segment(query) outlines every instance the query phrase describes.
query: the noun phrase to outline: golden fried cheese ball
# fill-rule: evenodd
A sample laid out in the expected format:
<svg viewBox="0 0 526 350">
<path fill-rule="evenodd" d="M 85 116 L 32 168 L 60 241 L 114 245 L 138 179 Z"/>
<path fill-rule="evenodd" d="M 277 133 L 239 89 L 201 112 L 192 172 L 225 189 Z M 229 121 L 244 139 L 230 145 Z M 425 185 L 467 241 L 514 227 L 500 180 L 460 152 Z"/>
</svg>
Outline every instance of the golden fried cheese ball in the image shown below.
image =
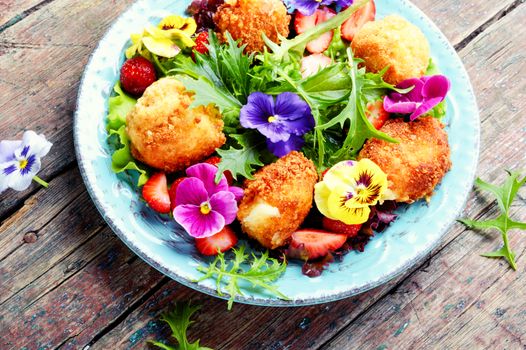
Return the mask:
<svg viewBox="0 0 526 350">
<path fill-rule="evenodd" d="M 289 35 L 289 25 L 291 16 L 287 14 L 287 9 L 281 0 L 227 0 L 224 4 L 220 6 L 214 16 L 214 21 L 221 35 L 225 39 L 224 34 L 227 30 L 235 40 L 241 40 L 242 44 L 247 44 L 245 52 L 262 52 L 265 44 L 262 38 L 263 33 L 271 40 L 276 43 L 279 43 L 278 33 L 285 37 Z"/>
<path fill-rule="evenodd" d="M 246 181 L 244 187 L 244 196 L 240 204 L 237 216 L 245 233 L 250 237 L 257 240 L 266 248 L 273 249 L 285 245 L 294 231 L 298 229 L 310 211 L 313 200 L 314 186 L 319 179 L 314 164 L 301 153 L 294 151 L 279 159 L 275 163 L 265 166 L 254 175 L 254 179 Z"/>
<path fill-rule="evenodd" d="M 162 78 L 148 87 L 133 109 L 127 114 L 127 132 L 130 138 L 132 155 L 137 159 L 152 167 L 168 172 L 173 172 L 181 170 L 210 156 L 216 149 L 224 144 L 226 139 L 222 131 L 223 125 L 221 114 L 214 106 L 201 106 L 191 109 L 189 107 L 193 99 L 193 94 L 187 91 L 182 83 L 174 78 Z"/>
<path fill-rule="evenodd" d="M 410 203 L 423 198 L 429 199 L 437 185 L 451 166 L 450 153 L 447 134 L 442 123 L 433 117 L 422 117 L 412 122 L 406 122 L 401 118 L 388 120 L 380 130 L 396 139 L 400 143 L 390 143 L 382 140 L 374 139 L 368 140 L 359 154 L 359 159 L 367 158 L 374 162 L 388 175 L 388 199 L 400 202 Z"/>
<path fill-rule="evenodd" d="M 420 29 L 401 17 L 396 15 L 391 15 L 381 20 L 368 22 L 361 28 L 355 36 L 351 44 L 355 56 L 364 60 L 366 69 L 371 72 L 378 72 L 389 66 L 388 70 L 384 76 L 384 80 L 395 85 L 409 78 L 419 78 L 424 75 L 429 63 L 430 57 L 430 49 L 428 41 Z"/>
</svg>

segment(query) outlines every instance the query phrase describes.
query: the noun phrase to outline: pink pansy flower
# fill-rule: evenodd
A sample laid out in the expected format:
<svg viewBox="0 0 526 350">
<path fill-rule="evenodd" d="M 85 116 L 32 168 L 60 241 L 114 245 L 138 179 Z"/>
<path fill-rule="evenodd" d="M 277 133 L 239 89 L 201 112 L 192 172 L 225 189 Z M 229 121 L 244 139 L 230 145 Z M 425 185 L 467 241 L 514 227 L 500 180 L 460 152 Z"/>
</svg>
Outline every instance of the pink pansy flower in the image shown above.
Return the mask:
<svg viewBox="0 0 526 350">
<path fill-rule="evenodd" d="M 188 177 L 179 184 L 176 194 L 176 206 L 173 212 L 174 219 L 192 236 L 196 238 L 202 238 L 211 236 L 222 230 L 224 226 L 230 224 L 235 220 L 238 209 L 237 202 L 243 197 L 243 191 L 240 187 L 229 186 L 225 176 L 223 174 L 219 183 L 215 183 L 214 179 L 218 170 L 216 166 L 205 163 L 201 163 L 190 167 L 185 171 Z"/>
<path fill-rule="evenodd" d="M 400 89 L 414 88 L 407 93 L 403 94 L 395 92 L 385 96 L 383 105 L 385 110 L 390 113 L 406 114 L 410 114 L 410 120 L 413 121 L 433 108 L 444 100 L 450 88 L 450 83 L 447 77 L 440 75 L 425 77 L 418 79 L 415 78 L 406 80 L 396 86 Z"/>
</svg>

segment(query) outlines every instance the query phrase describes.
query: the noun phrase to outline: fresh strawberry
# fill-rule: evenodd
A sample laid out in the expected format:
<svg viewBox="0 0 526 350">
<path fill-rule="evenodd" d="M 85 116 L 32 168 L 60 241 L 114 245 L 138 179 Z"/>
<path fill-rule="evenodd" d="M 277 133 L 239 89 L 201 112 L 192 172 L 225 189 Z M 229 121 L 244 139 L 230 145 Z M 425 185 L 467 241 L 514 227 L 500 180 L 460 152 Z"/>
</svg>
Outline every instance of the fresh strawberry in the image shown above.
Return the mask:
<svg viewBox="0 0 526 350">
<path fill-rule="evenodd" d="M 160 213 L 166 214 L 170 212 L 170 197 L 168 191 L 166 175 L 163 173 L 157 173 L 152 175 L 143 187 L 142 191 L 143 197 L 149 206 L 154 210 Z"/>
<path fill-rule="evenodd" d="M 355 35 L 362 26 L 369 21 L 374 21 L 376 13 L 376 8 L 374 0 L 372 0 L 350 16 L 349 19 L 344 22 L 341 27 L 341 34 L 343 38 L 349 41 L 352 41 Z"/>
<path fill-rule="evenodd" d="M 195 241 L 196 247 L 199 252 L 204 255 L 210 256 L 218 254 L 218 250 L 224 252 L 236 245 L 238 240 L 233 230 L 229 227 L 225 226 L 221 231 L 214 235 L 209 237 L 203 238 L 196 238 Z"/>
<path fill-rule="evenodd" d="M 221 158 L 217 156 L 213 156 L 203 161 L 206 163 L 216 166 L 221 162 Z M 225 176 L 229 185 L 232 185 L 233 183 L 233 177 L 231 172 L 227 170 L 224 173 Z"/>
<path fill-rule="evenodd" d="M 209 35 L 207 31 L 204 31 L 199 33 L 195 39 L 195 43 L 194 50 L 202 54 L 207 54 L 209 49 L 205 46 L 209 43 L 208 38 Z"/>
<path fill-rule="evenodd" d="M 325 256 L 330 252 L 339 248 L 347 241 L 347 235 L 343 234 L 336 234 L 321 230 L 309 229 L 303 229 L 297 231 L 292 234 L 292 240 L 289 246 L 289 250 L 295 251 L 296 253 L 303 252 L 298 255 L 306 257 L 309 260 L 316 259 Z"/>
<path fill-rule="evenodd" d="M 326 8 L 321 8 L 316 10 L 314 14 L 310 16 L 305 16 L 298 12 L 295 15 L 295 19 L 294 26 L 297 33 L 301 34 L 317 25 L 326 21 L 335 15 L 335 13 L 332 9 Z M 309 52 L 314 53 L 322 53 L 328 48 L 333 37 L 333 31 L 328 31 L 320 36 L 316 39 L 308 43 L 306 47 Z"/>
<path fill-rule="evenodd" d="M 369 102 L 367 105 L 365 114 L 368 119 L 371 123 L 377 130 L 381 129 L 381 128 L 390 117 L 390 114 L 384 109 L 383 104 L 383 100 L 378 100 L 374 102 Z"/>
<path fill-rule="evenodd" d="M 120 81 L 123 89 L 127 92 L 136 96 L 140 95 L 157 79 L 154 65 L 148 60 L 141 56 L 129 59 L 121 66 Z"/>
<path fill-rule="evenodd" d="M 175 210 L 176 204 L 176 192 L 179 185 L 186 177 L 182 177 L 175 180 L 170 187 L 169 191 L 168 191 L 170 199 L 171 207 L 170 205 L 170 209 L 172 212 L 174 208 Z"/>
<path fill-rule="evenodd" d="M 328 66 L 332 63 L 332 59 L 323 54 L 319 53 L 317 54 L 312 54 L 308 56 L 303 57 L 301 61 L 301 73 L 303 78 L 316 74 L 319 70 Z"/>
<path fill-rule="evenodd" d="M 362 224 L 349 225 L 337 220 L 330 219 L 325 216 L 322 221 L 323 228 L 331 232 L 335 233 L 346 234 L 348 238 L 356 237 L 362 226 Z"/>
</svg>

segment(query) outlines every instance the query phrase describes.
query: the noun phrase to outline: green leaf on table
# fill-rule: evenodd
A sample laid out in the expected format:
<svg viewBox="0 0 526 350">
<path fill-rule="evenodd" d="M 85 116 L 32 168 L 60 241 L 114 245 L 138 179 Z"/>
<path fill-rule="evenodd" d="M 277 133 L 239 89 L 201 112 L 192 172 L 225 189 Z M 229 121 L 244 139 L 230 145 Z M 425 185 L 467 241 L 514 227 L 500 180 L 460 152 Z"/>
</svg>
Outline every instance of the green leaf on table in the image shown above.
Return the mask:
<svg viewBox="0 0 526 350">
<path fill-rule="evenodd" d="M 173 311 L 166 314 L 162 315 L 161 320 L 166 322 L 170 326 L 172 333 L 172 337 L 176 339 L 179 345 L 175 346 L 168 345 L 158 341 L 150 341 L 151 344 L 166 350 L 213 350 L 207 347 L 203 347 L 199 345 L 199 340 L 192 343 L 188 342 L 187 333 L 189 326 L 195 321 L 191 321 L 192 315 L 200 309 L 200 306 L 193 306 L 189 303 L 183 303 L 179 302 Z"/>
<path fill-rule="evenodd" d="M 254 287 L 262 289 L 283 300 L 289 300 L 289 298 L 280 292 L 273 282 L 277 280 L 285 271 L 287 265 L 285 261 L 280 262 L 276 259 L 269 257 L 268 251 L 258 256 L 253 253 L 249 255 L 245 253 L 245 246 L 241 246 L 237 249 L 233 248 L 232 251 L 235 256 L 231 259 L 225 259 L 225 253 L 219 253 L 213 261 L 207 267 L 201 266 L 197 268 L 199 272 L 205 273 L 203 277 L 195 282 L 199 282 L 211 278 L 215 279 L 217 292 L 222 296 L 225 292 L 229 295 L 228 310 L 231 310 L 234 300 L 237 295 L 244 295 L 238 283 L 244 281 L 249 282 Z"/>
<path fill-rule="evenodd" d="M 263 143 L 255 132 L 248 132 L 248 131 L 243 134 L 232 134 L 228 136 L 234 139 L 241 148 L 236 148 L 232 146 L 228 149 L 217 149 L 216 151 L 221 158 L 221 162 L 217 164 L 219 171 L 217 172 L 216 181 L 219 181 L 221 175 L 226 171 L 230 171 L 234 179 L 238 180 L 238 175 L 248 179 L 252 179 L 252 174 L 255 170 L 255 167 L 264 165 L 260 159 L 261 154 L 259 148 Z"/>
<path fill-rule="evenodd" d="M 112 155 L 112 170 L 116 173 L 120 173 L 129 170 L 137 171 L 139 175 L 137 182 L 137 186 L 141 186 L 145 184 L 149 177 L 148 173 L 145 167 L 137 163 L 131 154 L 129 146 L 129 140 L 128 136 L 126 132 L 126 126 L 122 125 L 118 130 L 110 130 L 110 137 L 113 135 L 117 136 L 117 148 Z"/>
<path fill-rule="evenodd" d="M 116 95 L 109 98 L 109 109 L 107 119 L 107 130 L 118 130 L 121 126 L 126 124 L 126 117 L 128 113 L 132 110 L 138 100 L 128 95 L 123 92 L 119 82 L 116 82 L 113 89 Z"/>
<path fill-rule="evenodd" d="M 503 239 L 503 247 L 496 251 L 488 253 L 482 254 L 482 256 L 489 257 L 501 257 L 505 258 L 511 267 L 516 270 L 515 254 L 512 251 L 508 239 L 508 231 L 512 229 L 526 230 L 526 223 L 516 221 L 509 217 L 510 208 L 519 190 L 526 182 L 526 176 L 522 177 L 521 172 L 517 171 L 512 172 L 508 171 L 508 175 L 503 184 L 499 186 L 486 182 L 479 178 L 476 178 L 475 185 L 478 189 L 492 193 L 496 198 L 501 214 L 496 218 L 482 221 L 469 219 L 465 218 L 458 220 L 470 229 L 476 229 L 480 230 L 489 229 L 495 229 L 500 231 Z"/>
</svg>

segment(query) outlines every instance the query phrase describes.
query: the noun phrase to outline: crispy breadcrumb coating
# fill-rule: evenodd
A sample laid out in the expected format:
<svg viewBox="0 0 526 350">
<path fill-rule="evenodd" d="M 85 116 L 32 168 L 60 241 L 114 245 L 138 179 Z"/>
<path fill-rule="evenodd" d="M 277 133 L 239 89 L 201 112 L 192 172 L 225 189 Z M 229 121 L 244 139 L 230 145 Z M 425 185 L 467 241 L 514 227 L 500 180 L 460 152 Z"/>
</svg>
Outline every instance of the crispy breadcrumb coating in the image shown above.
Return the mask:
<svg viewBox="0 0 526 350">
<path fill-rule="evenodd" d="M 223 39 L 226 31 L 230 33 L 235 40 L 241 40 L 242 44 L 247 44 L 245 51 L 249 53 L 254 52 L 262 52 L 265 44 L 262 38 L 263 33 L 271 40 L 276 43 L 279 43 L 278 33 L 285 37 L 289 35 L 289 25 L 291 16 L 287 14 L 287 9 L 281 0 L 227 0 L 224 4 L 220 6 L 214 16 L 214 21 Z"/>
<path fill-rule="evenodd" d="M 351 44 L 355 56 L 363 59 L 367 70 L 376 73 L 387 67 L 390 67 L 383 77 L 385 81 L 395 85 L 409 78 L 419 78 L 424 75 L 429 63 L 430 57 L 430 49 L 428 41 L 420 29 L 403 18 L 396 15 L 391 15 L 381 20 L 368 22 L 361 28 L 355 36 Z"/>
<path fill-rule="evenodd" d="M 312 161 L 308 159 L 301 153 L 294 151 L 279 159 L 275 163 L 265 166 L 256 173 L 253 180 L 246 180 L 244 188 L 244 196 L 240 204 L 237 216 L 245 233 L 250 237 L 257 240 L 264 246 L 270 249 L 274 249 L 287 243 L 292 233 L 300 227 L 312 207 L 314 186 L 318 179 L 316 169 Z"/>
<path fill-rule="evenodd" d="M 359 154 L 359 159 L 368 158 L 377 164 L 388 176 L 388 190 L 392 198 L 385 198 L 399 202 L 411 203 L 422 198 L 429 199 L 435 187 L 442 179 L 445 174 L 451 167 L 450 152 L 447 133 L 443 129 L 443 124 L 435 118 L 429 117 L 422 117 L 413 122 L 406 122 L 401 118 L 388 120 L 381 130 L 399 141 L 398 144 L 376 139 L 368 140 Z"/>
<path fill-rule="evenodd" d="M 221 115 L 217 109 L 211 105 L 207 107 L 202 106 L 192 109 L 188 109 L 193 99 L 193 94 L 187 91 L 182 83 L 173 78 L 163 78 L 148 87 L 133 109 L 127 116 L 127 130 L 131 143 L 131 152 L 134 157 L 152 167 L 168 172 L 173 172 L 181 170 L 210 156 L 214 151 L 225 143 L 226 139 L 222 131 L 223 123 Z"/>
</svg>

